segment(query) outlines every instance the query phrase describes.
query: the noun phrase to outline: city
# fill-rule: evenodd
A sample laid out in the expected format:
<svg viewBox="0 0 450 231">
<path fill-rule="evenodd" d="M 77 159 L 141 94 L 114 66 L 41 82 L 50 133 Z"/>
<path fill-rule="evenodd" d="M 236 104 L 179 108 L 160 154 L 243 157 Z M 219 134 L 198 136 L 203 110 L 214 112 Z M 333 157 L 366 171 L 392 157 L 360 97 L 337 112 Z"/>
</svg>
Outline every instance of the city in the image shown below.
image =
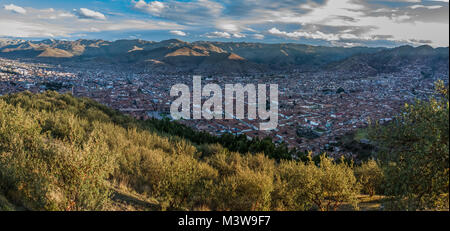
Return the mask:
<svg viewBox="0 0 450 231">
<path fill-rule="evenodd" d="M 420 67 L 411 65 L 403 68 L 401 72 L 366 76 L 355 73 L 353 77 L 346 73 L 325 71 L 309 73 L 266 74 L 259 73 L 248 76 L 232 75 L 203 77 L 204 84 L 215 83 L 222 86 L 226 83 L 274 83 L 279 85 L 279 124 L 276 130 L 268 131 L 261 131 L 257 128 L 260 121 L 246 119 L 242 120 L 183 120 L 179 122 L 199 130 L 218 136 L 228 133 L 238 135 L 245 134 L 249 139 L 271 137 L 276 143 L 285 143 L 291 148 L 306 151 L 312 151 L 317 154 L 324 152 L 337 157 L 342 155 L 351 156 L 352 154 L 337 146 L 337 138 L 365 127 L 371 122 L 383 123 L 389 121 L 400 112 L 406 103 L 412 103 L 416 100 L 430 98 L 434 91 L 434 84 L 439 78 L 449 83 L 445 75 L 436 75 L 431 78 L 424 77 Z M 156 118 L 157 119 L 170 118 L 170 104 L 175 98 L 170 96 L 170 90 L 173 85 L 181 83 L 192 85 L 192 76 L 187 74 L 183 75 L 173 75 L 153 74 L 105 65 L 94 66 L 90 65 L 79 65 L 75 67 L 37 63 L 23 62 L 0 58 L 0 94 L 8 94 L 26 90 L 37 93 L 47 90 L 55 90 L 61 93 L 70 93 L 78 97 L 89 97 L 103 104 L 140 119 Z"/>
</svg>

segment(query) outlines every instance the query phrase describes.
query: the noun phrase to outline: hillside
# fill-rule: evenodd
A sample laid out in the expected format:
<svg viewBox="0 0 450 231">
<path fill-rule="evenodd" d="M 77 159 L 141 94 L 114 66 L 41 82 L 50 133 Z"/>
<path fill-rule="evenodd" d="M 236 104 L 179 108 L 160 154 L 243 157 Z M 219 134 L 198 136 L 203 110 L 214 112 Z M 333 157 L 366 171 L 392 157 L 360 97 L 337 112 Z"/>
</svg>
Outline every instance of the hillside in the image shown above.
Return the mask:
<svg viewBox="0 0 450 231">
<path fill-rule="evenodd" d="M 313 46 L 291 43 L 283 44 L 207 42 L 201 41 L 190 43 L 175 39 L 158 42 L 139 40 L 118 40 L 113 42 L 101 40 L 81 40 L 71 41 L 51 40 L 35 41 L 13 40 L 0 40 L 0 57 L 36 59 L 41 62 L 53 62 L 62 63 L 66 62 L 77 63 L 96 62 L 100 64 L 104 63 L 130 66 L 153 72 L 175 73 L 247 73 L 277 71 L 312 71 L 326 68 L 331 71 L 348 72 L 359 71 L 363 73 L 372 74 L 387 72 L 394 72 L 406 66 L 424 66 L 431 65 L 434 71 L 448 73 L 448 48 L 438 48 L 434 49 L 428 46 L 415 47 L 405 46 L 391 49 L 379 48 L 356 47 L 350 48 Z"/>
<path fill-rule="evenodd" d="M 213 73 L 226 72 L 260 72 L 266 70 L 262 66 L 255 64 L 232 52 L 228 52 L 211 44 L 193 44 L 174 39 L 158 42 L 152 42 L 140 40 L 118 40 L 113 42 L 98 40 L 59 41 L 55 40 L 17 42 L 2 43 L 0 47 L 0 56 L 12 58 L 29 58 L 52 62 L 66 62 L 71 61 L 80 63 L 87 62 L 110 63 L 127 65 L 131 64 L 139 68 L 155 71 L 174 72 L 209 72 Z M 60 59 L 62 58 L 72 58 L 70 59 Z"/>
<path fill-rule="evenodd" d="M 441 73 L 448 75 L 449 63 L 449 48 L 440 48 L 434 49 L 428 46 L 413 47 L 411 46 L 402 46 L 397 48 L 385 50 L 371 54 L 365 54 L 357 55 L 336 63 L 331 64 L 328 68 L 331 71 L 349 72 L 356 71 L 371 75 L 378 73 L 387 73 L 400 72 L 406 69 L 414 69 L 411 67 L 421 67 L 422 70 L 430 74 Z"/>
<path fill-rule="evenodd" d="M 315 158 L 291 152 L 282 146 L 277 146 L 269 139 L 248 141 L 245 137 L 228 135 L 216 137 L 196 131 L 174 122 L 154 120 L 137 120 L 122 114 L 87 98 L 75 98 L 68 94 L 63 95 L 50 91 L 40 94 L 25 92 L 0 97 L 0 210 L 221 210 L 246 211 L 349 210 L 362 209 L 379 210 L 381 205 L 403 204 L 406 193 L 417 209 L 448 209 L 448 89 L 440 84 L 437 89 L 444 94 L 443 101 L 424 102 L 406 109 L 404 117 L 400 118 L 404 122 L 373 130 L 378 136 L 378 142 L 392 142 L 392 139 L 382 139 L 388 134 L 395 137 L 395 141 L 405 141 L 408 147 L 419 147 L 413 160 L 420 162 L 420 166 L 432 165 L 433 175 L 427 175 L 429 169 L 414 168 L 415 177 L 409 178 L 410 184 L 415 184 L 416 176 L 421 176 L 419 184 L 432 184 L 432 193 L 420 188 L 411 188 L 398 178 L 390 160 L 384 165 L 372 160 L 356 166 L 344 160 L 334 160 L 323 155 Z M 406 136 L 425 134 L 429 138 L 416 140 Z M 395 155 L 403 155 L 403 148 L 391 149 Z M 402 171 L 408 176 L 408 169 L 396 169 Z M 411 124 L 408 116 L 412 116 L 415 122 Z M 406 191 L 396 191 L 400 185 Z M 414 145 L 424 141 L 428 145 Z M 291 156 L 298 156 L 300 160 L 293 160 Z M 428 153 L 427 158 L 422 157 L 422 153 Z M 408 128 L 415 132 L 403 132 Z M 416 115 L 426 115 L 426 119 Z M 394 209 L 403 207 L 384 207 Z"/>
<path fill-rule="evenodd" d="M 299 44 L 287 43 L 289 44 L 271 44 L 249 43 L 230 43 L 212 42 L 212 44 L 228 52 L 233 52 L 253 62 L 266 65 L 270 68 L 274 69 L 293 68 L 301 69 L 305 71 L 309 71 L 314 70 L 324 65 L 345 59 L 354 55 L 363 54 L 371 54 L 382 50 L 385 48 L 374 48 L 358 47 L 352 48 L 332 47 L 314 46 Z M 196 42 L 200 44 L 207 43 L 209 42 Z"/>
<path fill-rule="evenodd" d="M 316 178 L 314 174 L 320 174 L 326 168 L 319 168 L 312 162 L 308 164 L 293 161 L 277 162 L 261 154 L 242 154 L 231 151 L 216 143 L 208 136 L 190 130 L 186 132 L 198 140 L 177 137 L 169 133 L 183 134 L 183 126 L 168 122 L 148 121 L 138 121 L 107 108 L 89 99 L 79 99 L 51 92 L 36 95 L 26 92 L 18 94 L 2 96 L 0 102 L 0 209 L 15 210 L 22 208 L 28 210 L 159 210 L 163 209 L 188 210 L 306 210 L 312 208 L 325 209 L 322 204 L 317 204 L 306 199 L 291 201 L 290 197 L 301 192 L 284 188 L 286 184 L 292 184 L 293 190 L 299 182 L 275 181 L 277 173 L 283 179 L 292 179 L 291 170 L 312 174 L 308 179 L 317 179 L 317 182 L 330 180 L 338 175 L 344 179 L 333 188 L 323 190 L 339 190 L 345 193 L 335 198 L 337 205 L 345 201 L 350 206 L 354 205 L 357 193 L 356 180 L 350 167 L 345 164 L 338 164 L 325 157 L 321 159 L 321 166 L 329 166 L 329 178 Z M 242 146 L 239 139 L 229 137 L 221 141 L 225 146 L 227 142 L 234 146 Z M 274 149 L 264 142 L 260 144 L 253 143 L 254 148 L 258 147 Z M 316 190 L 317 196 L 321 197 L 326 195 Z M 272 193 L 280 193 L 272 197 Z"/>
</svg>

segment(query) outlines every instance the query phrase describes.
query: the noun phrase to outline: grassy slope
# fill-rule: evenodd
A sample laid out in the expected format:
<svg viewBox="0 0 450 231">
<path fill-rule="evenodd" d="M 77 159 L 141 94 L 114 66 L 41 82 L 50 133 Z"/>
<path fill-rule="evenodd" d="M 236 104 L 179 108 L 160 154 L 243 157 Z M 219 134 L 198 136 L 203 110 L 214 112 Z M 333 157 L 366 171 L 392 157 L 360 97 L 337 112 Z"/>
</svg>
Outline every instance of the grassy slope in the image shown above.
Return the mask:
<svg viewBox="0 0 450 231">
<path fill-rule="evenodd" d="M 208 139 L 209 135 L 202 132 L 197 132 L 188 127 L 180 124 L 167 121 L 150 120 L 144 121 L 135 119 L 87 98 L 74 98 L 68 95 L 63 95 L 52 92 L 47 92 L 44 94 L 33 94 L 29 92 L 22 92 L 24 93 L 2 96 L 0 99 L 12 105 L 28 110 L 52 111 L 56 113 L 69 113 L 81 119 L 87 120 L 91 123 L 97 122 L 104 123 L 112 123 L 126 129 L 137 129 L 145 132 L 145 130 L 156 133 L 161 137 L 166 137 L 176 140 L 184 139 L 180 137 L 174 137 L 174 133 L 178 133 L 182 136 L 185 134 L 191 134 L 195 137 Z M 105 209 L 113 211 L 148 211 L 161 210 L 161 206 L 157 200 L 138 193 L 134 190 L 126 185 L 109 182 L 112 194 L 110 200 Z M 25 208 L 15 205 L 4 195 L 0 193 L 0 211 L 9 211 L 24 210 Z"/>
<path fill-rule="evenodd" d="M 127 129 L 135 129 L 143 131 L 150 131 L 154 132 L 160 137 L 169 137 L 168 143 L 177 144 L 177 140 L 201 145 L 200 141 L 205 138 L 207 142 L 214 142 L 215 140 L 209 136 L 178 124 L 165 121 L 157 121 L 153 120 L 145 121 L 136 120 L 104 106 L 89 99 L 80 99 L 74 98 L 68 95 L 62 95 L 52 92 L 48 92 L 44 94 L 33 94 L 26 92 L 19 94 L 0 97 L 0 99 L 11 105 L 32 111 L 39 110 L 46 112 L 50 111 L 55 115 L 69 113 L 92 124 L 93 122 L 108 123 Z M 108 183 L 112 192 L 111 199 L 106 205 L 104 209 L 109 210 L 123 210 L 127 211 L 142 210 L 160 210 L 167 207 L 162 205 L 159 201 L 144 194 L 139 193 L 129 185 L 112 181 Z M 0 210 L 16 210 L 19 208 L 8 201 L 5 197 L 0 194 Z M 252 170 L 246 169 L 249 174 L 260 174 Z M 191 136 L 184 134 L 189 134 L 198 140 L 185 140 Z M 242 162 L 254 161 L 257 159 L 242 159 Z M 183 138 L 174 136 L 173 134 L 181 134 Z M 198 168 L 205 164 L 199 162 Z M 157 141 L 160 138 L 154 137 Z M 204 166 L 207 170 L 210 167 Z M 223 179 L 219 176 L 218 180 Z M 117 128 L 118 132 L 122 130 Z M 182 168 L 178 170 L 185 171 Z M 229 179 L 234 179 L 234 176 Z M 196 209 L 203 209 L 200 207 Z"/>
</svg>

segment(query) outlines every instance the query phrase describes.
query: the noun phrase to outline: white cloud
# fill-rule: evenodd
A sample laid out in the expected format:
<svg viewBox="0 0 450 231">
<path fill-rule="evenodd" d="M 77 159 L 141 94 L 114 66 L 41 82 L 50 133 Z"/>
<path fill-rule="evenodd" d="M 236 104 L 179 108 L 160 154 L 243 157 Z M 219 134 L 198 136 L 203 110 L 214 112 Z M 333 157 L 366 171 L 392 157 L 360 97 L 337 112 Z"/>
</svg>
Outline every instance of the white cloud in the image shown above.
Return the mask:
<svg viewBox="0 0 450 231">
<path fill-rule="evenodd" d="M 49 9 L 43 10 L 39 10 L 31 9 L 29 13 L 29 18 L 33 18 L 35 16 L 40 19 L 50 19 L 54 20 L 59 19 L 70 18 L 77 17 L 73 14 L 65 11 L 55 10 L 52 8 Z"/>
<path fill-rule="evenodd" d="M 333 41 L 346 42 L 345 40 L 359 41 L 357 42 L 380 40 L 403 43 L 412 39 L 419 41 L 433 41 L 429 44 L 435 46 L 448 46 L 449 42 L 448 36 L 442 36 L 448 33 L 448 5 L 441 7 L 431 6 L 423 8 L 417 4 L 414 9 L 407 7 L 389 7 L 389 5 L 367 5 L 367 1 L 357 0 L 344 0 L 336 1 L 330 0 L 325 5 L 318 7 L 310 7 L 310 11 L 305 13 L 294 12 L 289 9 L 282 11 L 268 13 L 268 20 L 264 23 L 281 24 L 297 24 L 300 29 L 292 32 L 281 31 L 276 28 L 268 32 L 270 34 L 285 38 L 296 39 L 306 38 L 311 39 L 320 39 L 328 41 Z M 355 30 L 348 32 L 344 32 L 345 28 L 354 28 Z M 418 1 L 408 1 L 413 6 Z M 414 12 L 420 9 L 420 12 Z"/>
<path fill-rule="evenodd" d="M 43 37 L 41 38 L 60 36 L 68 36 L 69 32 L 64 26 L 61 26 L 36 22 L 23 22 L 15 20 L 11 20 L 2 18 L 0 20 L 0 28 L 2 28 L 0 31 L 0 36 L 11 37 L 21 37 L 25 38 L 30 37 Z"/>
<path fill-rule="evenodd" d="M 329 41 L 336 41 L 340 39 L 341 38 L 337 35 L 333 34 L 327 34 L 320 31 L 314 32 L 309 32 L 301 31 L 289 32 L 281 31 L 277 28 L 273 28 L 269 30 L 268 29 L 268 33 L 274 35 L 286 38 L 293 39 L 298 39 L 302 38 L 311 39 L 319 39 Z"/>
<path fill-rule="evenodd" d="M 239 26 L 238 26 L 235 24 L 230 23 L 226 22 L 221 22 L 217 24 L 217 28 L 228 32 L 239 32 L 240 30 Z"/>
<path fill-rule="evenodd" d="M 173 0 L 167 0 L 163 2 L 159 1 L 151 1 L 147 2 L 143 0 L 131 0 L 132 5 L 133 3 L 133 8 L 139 11 L 147 13 L 151 15 L 178 22 L 181 24 L 193 24 L 198 25 L 213 24 L 216 18 L 220 17 L 225 6 L 215 1 L 209 0 L 181 1 Z"/>
<path fill-rule="evenodd" d="M 330 45 L 337 46 L 342 46 L 346 47 L 355 46 L 360 46 L 364 42 L 378 40 L 382 39 L 387 40 L 392 40 L 391 36 L 371 35 L 357 35 L 353 34 L 354 31 L 350 29 L 345 30 L 334 33 L 326 33 L 319 31 L 304 31 L 300 30 L 291 32 L 281 31 L 277 28 L 273 28 L 268 30 L 268 34 L 288 39 L 298 40 L 301 39 L 308 39 L 321 40 L 330 42 Z"/>
<path fill-rule="evenodd" d="M 10 11 L 20 14 L 25 14 L 28 12 L 25 9 L 19 6 L 12 4 L 8 4 L 10 5 L 4 5 L 4 9 Z"/>
<path fill-rule="evenodd" d="M 254 39 L 261 40 L 265 38 L 265 36 L 261 34 L 253 34 L 252 36 Z"/>
<path fill-rule="evenodd" d="M 158 14 L 162 12 L 165 7 L 164 3 L 158 1 L 154 1 L 147 3 L 143 0 L 138 0 L 140 1 L 133 1 L 134 7 L 136 9 L 152 14 Z"/>
<path fill-rule="evenodd" d="M 402 23 L 397 23 L 391 19 L 387 17 L 370 17 L 361 20 L 360 24 L 370 24 L 383 25 L 373 29 L 373 30 L 368 33 L 369 35 L 380 34 L 384 34 L 393 36 L 391 40 L 400 41 L 408 41 L 412 39 L 419 40 L 430 40 L 433 42 L 429 45 L 438 46 L 448 46 L 449 42 L 449 36 L 441 36 L 449 34 L 449 29 L 448 24 L 442 23 L 432 23 L 420 22 L 410 23 L 406 22 Z"/>
<path fill-rule="evenodd" d="M 57 15 L 57 16 L 62 18 L 67 17 L 74 17 L 76 16 L 70 13 L 64 12 L 62 12 Z"/>
<path fill-rule="evenodd" d="M 235 38 L 245 38 L 246 36 L 246 35 L 239 33 L 234 33 L 231 35 Z"/>
<path fill-rule="evenodd" d="M 173 35 L 179 36 L 183 36 L 183 37 L 188 35 L 185 33 L 185 32 L 177 30 L 173 30 L 169 32 Z"/>
<path fill-rule="evenodd" d="M 245 38 L 246 36 L 246 35 L 239 33 L 232 33 L 216 31 L 217 32 L 211 32 L 204 35 L 203 36 L 211 39 L 214 38 L 224 38 L 228 39 L 233 38 Z"/>
<path fill-rule="evenodd" d="M 438 9 L 444 7 L 440 5 L 427 6 L 421 5 L 412 5 L 414 6 L 409 6 L 409 8 L 414 9 L 422 8 L 429 9 Z"/>
<path fill-rule="evenodd" d="M 55 12 L 54 8 L 47 8 L 49 9 L 45 9 L 41 10 L 41 12 L 50 13 Z"/>
<path fill-rule="evenodd" d="M 106 20 L 106 19 L 105 15 L 99 12 L 95 11 L 85 8 L 80 8 L 80 9 L 76 11 L 79 18 L 84 19 L 93 19 L 102 20 Z"/>
<path fill-rule="evenodd" d="M 333 41 L 331 43 L 332 46 L 343 47 L 349 48 L 350 47 L 363 46 L 365 46 L 361 43 L 345 42 Z"/>
<path fill-rule="evenodd" d="M 172 30 L 176 30 L 183 29 L 184 27 L 177 24 L 168 22 L 145 20 L 123 20 L 125 21 L 111 22 L 107 22 L 102 24 L 104 25 L 99 25 L 100 31 L 118 31 L 122 30 L 124 31 L 129 30 L 127 31 L 136 30 L 161 30 L 165 29 Z"/>
<path fill-rule="evenodd" d="M 230 33 L 226 32 L 221 32 L 217 31 L 215 32 L 211 32 L 204 35 L 206 37 L 211 39 L 212 38 L 226 38 L 228 39 L 232 37 L 232 35 Z"/>
<path fill-rule="evenodd" d="M 53 37 L 63 38 L 78 37 L 83 34 L 90 32 L 115 31 L 124 31 L 143 30 L 147 31 L 154 30 L 184 30 L 185 27 L 176 23 L 151 20 L 135 20 L 111 18 L 111 20 L 74 20 L 75 15 L 69 13 L 64 11 L 56 10 L 53 12 L 48 11 L 44 12 L 40 10 L 29 8 L 26 16 L 5 14 L 0 14 L 0 37 L 44 38 Z M 50 19 L 58 19 L 56 20 L 48 20 Z"/>
</svg>

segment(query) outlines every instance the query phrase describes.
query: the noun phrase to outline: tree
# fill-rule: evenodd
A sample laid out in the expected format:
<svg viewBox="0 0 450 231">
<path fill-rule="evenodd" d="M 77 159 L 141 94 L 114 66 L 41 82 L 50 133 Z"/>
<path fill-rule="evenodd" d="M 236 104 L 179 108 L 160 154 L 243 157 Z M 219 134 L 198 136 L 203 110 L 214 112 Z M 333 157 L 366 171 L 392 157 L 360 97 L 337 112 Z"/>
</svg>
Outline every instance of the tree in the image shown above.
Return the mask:
<svg viewBox="0 0 450 231">
<path fill-rule="evenodd" d="M 353 205 L 353 207 L 357 208 L 357 196 L 360 192 L 360 188 L 354 175 L 352 168 L 353 167 L 342 160 L 339 164 L 334 162 L 331 158 L 322 155 L 320 159 L 320 167 L 317 167 L 312 160 L 309 164 L 309 169 L 308 171 L 312 173 L 312 178 L 316 179 L 309 190 L 312 198 L 312 202 L 317 206 L 320 211 L 325 211 L 336 210 L 344 203 L 348 203 Z"/>
<path fill-rule="evenodd" d="M 378 154 L 386 180 L 386 194 L 394 197 L 394 202 L 390 204 L 395 209 L 420 210 L 437 209 L 448 209 L 449 181 L 449 114 L 448 87 L 441 81 L 436 84 L 436 95 L 427 101 L 418 101 L 413 105 L 406 105 L 403 113 L 391 123 L 385 126 L 375 125 L 370 131 L 370 135 L 377 143 L 380 149 Z"/>
<path fill-rule="evenodd" d="M 343 203 L 347 203 L 352 204 L 355 208 L 357 205 L 357 196 L 359 193 L 359 186 L 355 177 L 351 166 L 343 161 L 339 163 L 335 162 L 332 158 L 322 155 L 317 165 L 310 156 L 308 163 L 288 161 L 280 162 L 275 179 L 275 189 L 272 195 L 273 205 L 273 209 L 280 210 L 309 210 L 315 207 L 321 211 L 337 210 Z"/>
<path fill-rule="evenodd" d="M 370 160 L 368 161 L 363 163 L 359 166 L 355 168 L 355 175 L 357 178 L 358 182 L 362 187 L 362 189 L 363 193 L 367 193 L 371 197 L 377 193 L 381 193 L 382 191 L 382 187 L 384 179 L 383 171 L 375 160 Z"/>
</svg>

